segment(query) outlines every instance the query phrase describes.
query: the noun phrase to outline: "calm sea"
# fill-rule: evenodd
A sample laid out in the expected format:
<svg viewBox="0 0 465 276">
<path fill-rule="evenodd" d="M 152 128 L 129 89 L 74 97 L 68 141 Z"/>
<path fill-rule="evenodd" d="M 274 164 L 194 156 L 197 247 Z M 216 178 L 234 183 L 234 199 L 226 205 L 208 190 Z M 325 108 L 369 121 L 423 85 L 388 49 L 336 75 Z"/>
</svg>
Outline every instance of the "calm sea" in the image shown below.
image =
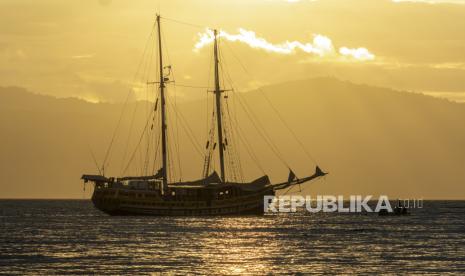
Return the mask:
<svg viewBox="0 0 465 276">
<path fill-rule="evenodd" d="M 176 274 L 194 273 L 207 274 L 232 274 L 329 273 L 426 273 L 443 274 L 447 272 L 461 274 L 465 273 L 465 201 L 424 201 L 424 209 L 415 209 L 411 216 L 397 217 L 382 217 L 374 215 L 322 213 L 312 214 L 304 212 L 256 217 L 202 217 L 198 218 L 178 217 L 110 217 L 94 209 L 90 201 L 66 200 L 0 200 L 0 273 L 15 274 L 146 274 L 162 272 Z"/>
</svg>

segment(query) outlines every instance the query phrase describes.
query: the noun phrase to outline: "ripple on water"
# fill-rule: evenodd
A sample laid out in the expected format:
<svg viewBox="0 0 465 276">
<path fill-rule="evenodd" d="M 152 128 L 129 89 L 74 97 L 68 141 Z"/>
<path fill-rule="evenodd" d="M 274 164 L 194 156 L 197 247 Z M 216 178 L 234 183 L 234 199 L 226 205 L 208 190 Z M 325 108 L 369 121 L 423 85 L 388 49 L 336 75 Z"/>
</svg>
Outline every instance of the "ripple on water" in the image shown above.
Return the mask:
<svg viewBox="0 0 465 276">
<path fill-rule="evenodd" d="M 396 273 L 408 270 L 413 273 L 424 273 L 465 272 L 465 201 L 437 201 L 425 202 L 424 208 L 416 210 L 409 217 L 380 217 L 375 215 L 304 213 L 240 217 L 110 217 L 95 210 L 89 201 L 1 200 L 0 262 L 4 273 L 60 274 L 64 273 L 109 274 L 164 272 L 216 274 L 257 274 L 321 272 L 342 273 Z"/>
</svg>

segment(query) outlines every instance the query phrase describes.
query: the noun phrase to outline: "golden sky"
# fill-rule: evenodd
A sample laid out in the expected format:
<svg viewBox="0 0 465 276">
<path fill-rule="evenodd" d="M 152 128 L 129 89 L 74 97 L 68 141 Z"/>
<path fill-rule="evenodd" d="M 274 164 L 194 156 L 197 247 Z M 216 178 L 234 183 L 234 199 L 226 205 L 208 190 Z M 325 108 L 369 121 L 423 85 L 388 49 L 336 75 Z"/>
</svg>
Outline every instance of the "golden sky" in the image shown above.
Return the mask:
<svg viewBox="0 0 465 276">
<path fill-rule="evenodd" d="M 123 101 L 129 89 L 138 87 L 133 78 L 158 11 L 162 16 L 191 23 L 198 26 L 185 25 L 166 20 L 162 24 L 168 61 L 173 66 L 178 84 L 206 86 L 207 82 L 211 50 L 211 37 L 205 27 L 221 29 L 224 42 L 222 48 L 228 68 L 238 88 L 249 89 L 265 84 L 322 76 L 332 76 L 359 83 L 425 92 L 465 102 L 465 6 L 462 1 L 318 0 L 244 0 L 148 1 L 98 0 L 76 1 L 48 0 L 1 0 L 0 6 L 0 86 L 12 85 L 25 87 L 35 92 L 63 97 L 77 97 L 94 101 Z M 179 94 L 187 99 L 197 97 L 195 91 L 179 89 Z M 252 73 L 244 73 L 242 66 Z M 242 65 L 237 61 L 236 56 L 241 60 Z"/>
<path fill-rule="evenodd" d="M 172 65 L 171 79 L 176 81 L 176 89 L 170 84 L 167 89 L 169 105 L 183 101 L 181 109 L 194 131 L 201 149 L 207 139 L 206 118 L 210 115 L 208 101 L 189 101 L 206 98 L 205 86 L 212 86 L 212 27 L 220 31 L 221 87 L 243 91 L 269 84 L 266 91 L 316 160 L 311 162 L 302 152 L 270 108 L 257 93 L 246 93 L 248 98 L 272 137 L 297 175 L 312 173 L 314 162 L 330 172 L 327 182 L 317 183 L 314 190 L 321 194 L 387 194 L 394 196 L 423 196 L 427 198 L 464 198 L 463 179 L 465 129 L 460 128 L 463 116 L 463 105 L 412 94 L 397 93 L 374 86 L 414 91 L 465 102 L 465 5 L 462 1 L 320 0 L 197 0 L 193 1 L 115 0 L 0 0 L 0 90 L 6 90 L 0 103 L 3 121 L 0 132 L 10 134 L 1 136 L 0 173 L 5 180 L 0 184 L 3 197 L 79 197 L 82 192 L 81 173 L 97 173 L 89 148 L 93 149 L 98 164 L 105 160 L 106 151 L 119 117 L 121 104 L 94 105 L 75 100 L 61 101 L 47 97 L 32 96 L 21 90 L 2 86 L 18 86 L 34 92 L 60 97 L 75 97 L 94 102 L 123 102 L 129 94 L 134 99 L 154 99 L 153 86 L 146 90 L 146 81 L 157 81 L 155 36 L 153 30 L 156 13 L 161 13 L 165 65 Z M 126 141 L 137 144 L 152 106 L 146 101 L 129 104 L 112 153 L 112 165 L 105 167 L 107 174 L 119 175 L 124 167 Z M 240 109 L 238 114 L 253 149 L 259 153 L 265 172 L 249 165 L 245 171 L 248 181 L 267 173 L 275 181 L 287 176 L 288 171 L 265 145 L 254 127 Z M 180 139 L 183 165 L 179 163 L 185 180 L 199 178 L 204 158 L 187 139 Z M 179 124 L 170 105 L 168 113 L 169 127 L 177 137 Z M 140 149 L 132 173 L 139 173 L 142 157 L 151 151 Z M 132 110 L 137 110 L 137 126 L 132 129 Z M 252 164 L 241 146 L 243 163 Z M 235 111 L 233 95 L 230 108 Z M 202 89 L 185 88 L 199 85 Z M 182 160 L 173 153 L 173 160 Z M 337 81 L 334 77 L 352 82 Z"/>
</svg>

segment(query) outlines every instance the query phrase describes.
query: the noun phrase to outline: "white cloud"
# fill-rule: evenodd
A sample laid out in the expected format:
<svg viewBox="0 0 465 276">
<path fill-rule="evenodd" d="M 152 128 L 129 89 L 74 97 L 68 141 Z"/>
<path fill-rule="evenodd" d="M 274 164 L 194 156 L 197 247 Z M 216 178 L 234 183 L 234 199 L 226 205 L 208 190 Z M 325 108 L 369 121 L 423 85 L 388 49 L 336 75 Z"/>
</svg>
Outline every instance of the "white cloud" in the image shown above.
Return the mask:
<svg viewBox="0 0 465 276">
<path fill-rule="evenodd" d="M 287 41 L 283 43 L 275 44 L 269 42 L 265 39 L 257 36 L 254 32 L 240 28 L 237 34 L 231 34 L 222 30 L 219 32 L 218 37 L 221 37 L 229 41 L 244 43 L 252 48 L 259 49 L 279 54 L 291 54 L 300 51 L 311 54 L 317 55 L 321 57 L 330 56 L 336 56 L 337 53 L 331 39 L 323 35 L 315 34 L 311 42 Z M 338 53 L 344 57 L 356 60 L 363 61 L 373 60 L 376 57 L 365 48 L 350 49 L 346 47 L 341 47 Z M 214 34 L 212 30 L 208 29 L 204 32 L 198 34 L 199 38 L 193 49 L 197 51 L 214 41 Z"/>
<path fill-rule="evenodd" d="M 326 53 L 332 52 L 333 48 L 331 40 L 325 36 L 319 35 L 314 35 L 313 44 L 309 43 L 302 43 L 298 41 L 286 41 L 285 43 L 277 44 L 273 44 L 262 38 L 256 36 L 255 32 L 240 28 L 238 34 L 230 34 L 224 31 L 219 32 L 218 36 L 233 42 L 239 41 L 248 45 L 253 48 L 266 50 L 267 51 L 282 54 L 291 54 L 297 49 L 301 50 L 307 53 L 313 53 L 322 56 Z M 208 44 L 212 43 L 214 39 L 214 35 L 213 31 L 208 29 L 203 33 L 199 33 L 199 40 L 194 46 L 197 50 L 202 48 Z"/>
<path fill-rule="evenodd" d="M 353 49 L 345 47 L 342 47 L 339 49 L 339 53 L 344 56 L 349 57 L 351 57 L 357 60 L 364 61 L 368 60 L 372 60 L 376 57 L 365 48 L 353 48 Z"/>
</svg>

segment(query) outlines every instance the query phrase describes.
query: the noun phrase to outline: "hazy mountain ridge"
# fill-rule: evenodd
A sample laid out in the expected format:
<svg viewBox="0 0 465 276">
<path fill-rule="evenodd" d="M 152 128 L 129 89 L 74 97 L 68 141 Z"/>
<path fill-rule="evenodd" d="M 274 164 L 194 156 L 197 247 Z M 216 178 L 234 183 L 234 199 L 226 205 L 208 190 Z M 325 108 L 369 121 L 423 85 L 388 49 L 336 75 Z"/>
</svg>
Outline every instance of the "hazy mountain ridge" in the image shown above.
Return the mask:
<svg viewBox="0 0 465 276">
<path fill-rule="evenodd" d="M 291 82 L 264 87 L 260 91 L 253 91 L 243 95 L 293 168 L 299 176 L 312 171 L 312 165 L 260 93 L 266 93 L 268 98 L 323 168 L 331 172 L 325 181 L 316 182 L 305 187 L 305 191 L 315 194 L 385 194 L 404 197 L 421 196 L 428 198 L 465 198 L 465 190 L 459 185 L 465 181 L 465 130 L 461 127 L 461 121 L 465 116 L 465 105 L 427 96 L 349 83 L 330 78 L 321 78 Z M 30 93 L 18 88 L 0 88 L 0 124 L 1 136 L 0 173 L 2 180 L 0 188 L 2 197 L 82 197 L 79 177 L 83 172 L 96 172 L 89 150 L 89 144 L 98 159 L 102 159 L 121 111 L 122 104 L 94 104 L 75 99 L 59 99 Z M 201 102 L 183 103 L 183 114 L 199 133 L 205 129 L 203 119 L 197 115 L 204 106 Z M 272 161 L 272 154 L 263 151 L 263 162 L 271 175 L 285 176 L 286 170 L 276 161 Z M 250 140 L 259 140 L 247 118 L 240 114 L 239 120 L 250 135 Z M 195 171 L 201 170 L 201 164 L 196 163 L 187 170 Z M 256 144 L 257 152 L 261 153 L 261 144 Z M 115 153 L 116 159 L 121 153 Z"/>
</svg>

